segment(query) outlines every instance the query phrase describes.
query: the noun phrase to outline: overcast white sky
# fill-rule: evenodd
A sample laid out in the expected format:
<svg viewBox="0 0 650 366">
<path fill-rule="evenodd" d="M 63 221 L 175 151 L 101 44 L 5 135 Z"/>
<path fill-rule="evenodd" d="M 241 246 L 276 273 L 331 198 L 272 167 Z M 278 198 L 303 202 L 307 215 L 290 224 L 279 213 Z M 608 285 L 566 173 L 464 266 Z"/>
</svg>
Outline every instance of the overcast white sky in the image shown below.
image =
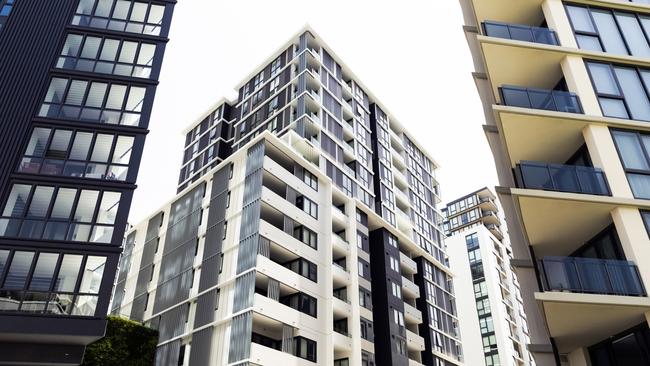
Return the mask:
<svg viewBox="0 0 650 366">
<path fill-rule="evenodd" d="M 130 223 L 138 223 L 175 195 L 184 139 L 181 132 L 220 98 L 234 95 L 233 87 L 308 22 L 344 62 L 421 143 L 442 167 L 438 174 L 445 202 L 484 186 L 493 187 L 497 181 L 491 154 L 481 126 L 484 120 L 482 109 L 471 75 L 473 67 L 462 29 L 463 23 L 459 3 L 455 0 L 346 0 L 311 1 L 299 0 L 181 0 L 176 7 L 150 126 L 130 216 Z"/>
</svg>

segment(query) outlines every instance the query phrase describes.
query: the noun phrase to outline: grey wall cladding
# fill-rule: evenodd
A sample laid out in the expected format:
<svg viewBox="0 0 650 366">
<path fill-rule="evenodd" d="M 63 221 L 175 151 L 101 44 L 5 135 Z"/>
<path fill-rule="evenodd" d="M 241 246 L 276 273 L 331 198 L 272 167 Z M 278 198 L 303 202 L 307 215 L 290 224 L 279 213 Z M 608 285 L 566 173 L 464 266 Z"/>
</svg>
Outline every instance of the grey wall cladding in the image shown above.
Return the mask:
<svg viewBox="0 0 650 366">
<path fill-rule="evenodd" d="M 149 220 L 146 231 L 145 240 L 143 247 L 143 251 L 140 263 L 133 303 L 131 310 L 131 314 L 130 318 L 142 322 L 148 299 L 147 292 L 147 288 L 151 278 L 153 268 L 152 266 L 154 257 L 159 240 L 158 236 L 160 227 L 163 223 L 164 213 L 160 212 Z"/>
<path fill-rule="evenodd" d="M 201 205 L 205 190 L 205 184 L 201 184 L 172 204 L 160 268 L 158 283 L 154 305 L 153 312 L 157 313 L 188 299 L 193 277 L 192 269 L 202 212 Z"/>
<path fill-rule="evenodd" d="M 130 269 L 133 251 L 135 244 L 136 230 L 128 235 L 125 241 L 124 250 L 119 262 L 119 269 L 117 283 L 115 287 L 113 302 L 111 313 L 114 315 L 119 315 L 123 299 L 127 276 Z"/>
</svg>

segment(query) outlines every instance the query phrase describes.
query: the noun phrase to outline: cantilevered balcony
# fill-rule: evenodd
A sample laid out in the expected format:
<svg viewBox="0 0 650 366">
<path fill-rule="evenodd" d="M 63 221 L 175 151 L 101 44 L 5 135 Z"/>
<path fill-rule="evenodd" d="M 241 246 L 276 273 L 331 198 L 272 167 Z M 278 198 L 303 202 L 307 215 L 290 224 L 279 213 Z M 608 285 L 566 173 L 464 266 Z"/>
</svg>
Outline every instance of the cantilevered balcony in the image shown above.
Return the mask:
<svg viewBox="0 0 650 366">
<path fill-rule="evenodd" d="M 582 114 L 583 112 L 578 96 L 574 93 L 558 90 L 550 90 L 529 88 L 514 86 L 503 86 L 499 88 L 500 96 L 503 104 L 507 106 L 546 110 L 559 112 L 576 113 Z"/>
<path fill-rule="evenodd" d="M 483 26 L 484 34 L 488 36 L 507 39 L 553 45 L 559 45 L 558 39 L 554 31 L 547 28 L 535 27 L 524 25 L 510 24 L 491 21 L 484 21 Z"/>
<path fill-rule="evenodd" d="M 553 191 L 577 193 L 610 196 L 611 194 L 604 172 L 597 168 L 582 166 L 551 164 L 539 162 L 522 161 L 521 163 L 516 165 L 515 174 L 516 181 L 519 188 L 548 190 Z"/>
<path fill-rule="evenodd" d="M 540 267 L 545 291 L 555 291 L 610 295 L 633 296 L 645 296 L 646 294 L 636 265 L 630 261 L 618 260 L 606 260 L 590 258 L 566 257 L 546 257 L 541 260 Z"/>
</svg>

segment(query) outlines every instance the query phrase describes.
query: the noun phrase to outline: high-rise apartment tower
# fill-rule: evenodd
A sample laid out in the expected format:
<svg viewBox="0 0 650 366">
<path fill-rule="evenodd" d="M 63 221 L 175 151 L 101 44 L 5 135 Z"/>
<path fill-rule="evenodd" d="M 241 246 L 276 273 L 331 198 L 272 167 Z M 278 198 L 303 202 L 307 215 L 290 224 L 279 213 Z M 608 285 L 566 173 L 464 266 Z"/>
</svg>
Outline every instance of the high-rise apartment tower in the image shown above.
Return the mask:
<svg viewBox="0 0 650 366">
<path fill-rule="evenodd" d="M 0 165 L 0 364 L 21 365 L 80 364 L 86 345 L 104 335 L 107 314 L 127 220 L 175 1 L 167 0 L 0 0 Z"/>
<path fill-rule="evenodd" d="M 482 188 L 448 203 L 443 211 L 446 215 L 444 226 L 447 234 L 446 245 L 452 271 L 455 275 L 454 286 L 457 294 L 472 294 L 475 301 L 460 301 L 457 307 L 466 365 L 483 366 L 511 365 L 516 366 L 531 366 L 531 356 L 526 347 L 529 342 L 526 320 L 518 282 L 510 261 L 512 253 L 496 196 L 487 188 Z"/>
<path fill-rule="evenodd" d="M 435 177 L 436 163 L 401 125 L 311 29 L 305 27 L 238 85 L 239 97 L 234 101 L 220 101 L 188 128 L 178 195 L 128 232 L 112 311 L 144 322 L 160 330 L 157 365 L 425 365 L 448 366 L 462 364 L 451 275 L 445 254 L 437 183 Z"/>
<path fill-rule="evenodd" d="M 650 213 L 650 8 L 648 1 L 600 0 L 489 0 L 462 0 L 468 41 L 474 57 L 476 86 L 484 103 L 486 122 L 484 129 L 493 152 L 501 186 L 496 189 L 506 216 L 517 274 L 527 315 L 531 341 L 528 347 L 538 365 L 602 366 L 650 364 L 650 301 L 646 287 L 650 282 Z"/>
</svg>

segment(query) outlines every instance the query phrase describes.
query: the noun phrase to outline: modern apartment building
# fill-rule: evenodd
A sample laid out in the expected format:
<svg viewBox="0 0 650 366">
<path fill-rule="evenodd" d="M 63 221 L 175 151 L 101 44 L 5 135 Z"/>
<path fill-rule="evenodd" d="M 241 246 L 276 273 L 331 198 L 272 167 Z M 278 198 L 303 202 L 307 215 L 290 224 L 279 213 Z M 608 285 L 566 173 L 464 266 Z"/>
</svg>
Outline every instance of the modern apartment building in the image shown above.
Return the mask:
<svg viewBox="0 0 650 366">
<path fill-rule="evenodd" d="M 646 287 L 650 282 L 650 240 L 648 236 L 650 199 L 650 101 L 648 93 L 650 89 L 650 7 L 647 1 L 600 0 L 525 0 L 461 0 L 466 24 L 465 29 L 476 67 L 475 80 L 484 105 L 486 120 L 485 131 L 494 155 L 501 185 L 497 191 L 506 216 L 513 252 L 513 264 L 516 269 L 527 314 L 531 343 L 528 347 L 538 365 L 650 365 L 649 299 Z"/>
<path fill-rule="evenodd" d="M 0 172 L 0 364 L 41 365 L 80 364 L 86 345 L 104 336 L 107 314 L 128 215 L 175 1 L 167 0 L 0 0 Z"/>
<path fill-rule="evenodd" d="M 510 262 L 512 256 L 512 252 L 496 196 L 487 188 L 482 188 L 448 203 L 443 212 L 446 217 L 444 225 L 448 236 L 446 243 L 449 256 L 450 267 L 455 275 L 454 286 L 457 294 L 473 294 L 475 301 L 461 301 L 457 306 L 457 315 L 461 320 L 460 327 L 466 365 L 489 366 L 501 365 L 526 366 L 534 365 L 532 358 L 526 347 L 529 341 L 526 319 L 517 279 Z"/>
<path fill-rule="evenodd" d="M 177 196 L 128 232 L 111 312 L 142 321 L 160 331 L 156 365 L 432 365 L 441 366 L 462 365 L 462 359 L 451 274 L 444 249 L 441 213 L 435 161 L 310 28 L 306 26 L 238 85 L 239 99 L 219 101 L 188 128 Z"/>
</svg>

